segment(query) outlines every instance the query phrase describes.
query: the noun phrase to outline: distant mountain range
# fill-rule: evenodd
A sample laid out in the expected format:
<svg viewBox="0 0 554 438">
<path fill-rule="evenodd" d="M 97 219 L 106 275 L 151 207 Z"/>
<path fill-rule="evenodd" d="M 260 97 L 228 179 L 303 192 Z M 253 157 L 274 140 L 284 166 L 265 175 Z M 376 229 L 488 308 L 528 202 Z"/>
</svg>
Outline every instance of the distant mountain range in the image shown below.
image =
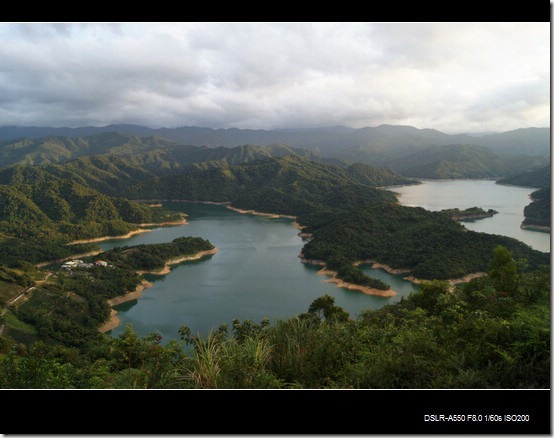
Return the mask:
<svg viewBox="0 0 554 438">
<path fill-rule="evenodd" d="M 419 129 L 410 126 L 386 125 L 356 129 L 341 126 L 305 129 L 289 129 L 261 130 L 230 128 L 226 129 L 216 129 L 200 127 L 162 128 L 155 129 L 137 125 L 109 125 L 104 127 L 58 128 L 46 127 L 0 127 L 0 141 L 13 140 L 25 138 L 34 139 L 49 136 L 84 137 L 109 132 L 116 132 L 144 137 L 149 136 L 159 137 L 180 144 L 215 147 L 233 147 L 245 144 L 265 146 L 272 144 L 284 144 L 294 147 L 315 150 L 324 156 L 335 157 L 355 157 L 357 153 L 372 153 L 378 157 L 384 153 L 388 158 L 393 150 L 396 153 L 414 152 L 415 149 L 441 145 L 458 144 L 466 144 L 486 147 L 496 152 L 518 155 L 550 155 L 550 128 L 526 128 L 501 133 L 475 136 L 465 134 L 451 135 L 432 129 Z"/>
<path fill-rule="evenodd" d="M 383 125 L 375 128 L 354 129 L 343 127 L 332 127 L 316 129 L 275 130 L 221 129 L 190 127 L 171 129 L 154 129 L 132 125 L 112 125 L 102 128 L 92 127 L 74 128 L 0 127 L 0 167 L 15 164 L 41 165 L 67 162 L 78 158 L 112 154 L 130 162 L 139 162 L 144 169 L 156 167 L 177 172 L 200 166 L 204 168 L 222 163 L 237 164 L 256 159 L 294 154 L 316 161 L 346 166 L 358 162 L 375 167 L 386 168 L 407 177 L 436 178 L 463 178 L 504 177 L 521 171 L 530 170 L 550 163 L 550 128 L 531 128 L 477 137 L 466 135 L 448 135 L 432 129 L 417 129 L 412 127 Z"/>
</svg>

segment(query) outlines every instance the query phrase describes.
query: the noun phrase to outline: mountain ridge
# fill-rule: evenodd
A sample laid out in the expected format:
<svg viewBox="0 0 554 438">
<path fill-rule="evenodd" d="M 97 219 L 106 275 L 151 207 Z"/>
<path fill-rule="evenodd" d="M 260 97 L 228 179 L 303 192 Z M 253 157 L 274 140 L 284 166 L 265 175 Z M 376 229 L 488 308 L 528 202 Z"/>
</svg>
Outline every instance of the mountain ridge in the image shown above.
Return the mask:
<svg viewBox="0 0 554 438">
<path fill-rule="evenodd" d="M 28 127 L 8 126 L 0 127 L 0 141 L 15 140 L 25 138 L 38 138 L 50 135 L 59 135 L 73 137 L 80 137 L 113 131 L 141 136 L 155 136 L 183 144 L 232 147 L 242 144 L 268 145 L 274 143 L 284 143 L 291 146 L 319 150 L 323 154 L 327 154 L 339 145 L 338 150 L 375 145 L 378 138 L 380 142 L 376 146 L 396 147 L 398 140 L 406 144 L 406 135 L 412 136 L 412 145 L 428 146 L 440 144 L 470 143 L 513 154 L 542 155 L 550 155 L 550 127 L 532 127 L 479 136 L 464 134 L 447 134 L 431 128 L 417 128 L 406 125 L 381 125 L 374 127 L 352 128 L 341 126 L 299 129 L 271 129 L 213 128 L 193 126 L 186 126 L 174 128 L 149 128 L 141 125 L 123 124 L 115 125 L 100 127 L 91 126 L 74 128 L 64 127 Z M 520 150 L 521 144 L 525 146 L 524 151 Z"/>
</svg>

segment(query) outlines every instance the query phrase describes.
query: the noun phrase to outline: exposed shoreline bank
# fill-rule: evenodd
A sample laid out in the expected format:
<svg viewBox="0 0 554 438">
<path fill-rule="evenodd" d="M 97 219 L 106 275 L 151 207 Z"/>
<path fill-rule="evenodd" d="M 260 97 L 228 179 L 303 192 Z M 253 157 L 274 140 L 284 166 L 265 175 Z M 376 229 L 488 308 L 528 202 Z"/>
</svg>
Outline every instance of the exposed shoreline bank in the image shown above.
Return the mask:
<svg viewBox="0 0 554 438">
<path fill-rule="evenodd" d="M 535 225 L 531 225 L 523 224 L 519 227 L 524 230 L 533 231 L 547 233 L 551 233 L 551 227 L 547 226 Z"/>
<path fill-rule="evenodd" d="M 296 216 L 280 214 L 268 213 L 261 212 L 254 210 L 250 210 L 240 209 L 227 204 L 227 208 L 233 211 L 243 214 L 251 214 L 264 217 L 271 218 L 284 218 L 296 220 L 297 218 Z"/>
<path fill-rule="evenodd" d="M 108 240 L 112 240 L 127 239 L 141 233 L 153 231 L 149 229 L 138 229 L 129 232 L 125 235 L 113 236 L 104 236 L 96 238 L 86 239 L 75 240 L 67 244 L 69 245 L 73 245 L 87 243 L 94 243 Z"/>
<path fill-rule="evenodd" d="M 359 290 L 367 294 L 376 295 L 387 297 L 397 295 L 397 292 L 391 289 L 385 291 L 360 285 L 352 284 L 336 278 L 337 272 L 325 269 L 325 262 L 321 260 L 306 259 L 302 254 L 299 257 L 303 263 L 324 267 L 316 273 L 319 275 L 329 275 L 333 277 L 328 282 L 336 283 L 338 287 L 354 290 Z M 409 274 L 412 270 L 405 268 L 393 268 L 387 265 L 371 260 L 361 260 L 353 263 L 354 267 L 366 264 L 371 266 L 374 269 L 381 269 L 392 275 L 400 275 Z M 452 286 L 461 283 L 465 283 L 487 274 L 484 272 L 476 272 L 467 274 L 462 277 L 444 280 Z M 403 279 L 412 283 L 419 285 L 430 280 L 418 278 L 412 275 L 403 276 Z"/>
<path fill-rule="evenodd" d="M 131 301 L 139 298 L 144 290 L 151 287 L 153 283 L 151 283 L 146 280 L 142 279 L 141 283 L 134 290 L 123 295 L 117 296 L 107 301 L 111 308 L 110 318 L 98 329 L 101 333 L 105 333 L 119 326 L 120 320 L 117 315 L 118 313 L 113 307 L 123 303 Z"/>
<path fill-rule="evenodd" d="M 218 250 L 217 248 L 214 248 L 210 250 L 201 251 L 193 255 L 180 257 L 180 258 L 173 259 L 166 261 L 165 266 L 161 269 L 150 271 L 137 271 L 137 273 L 141 275 L 145 274 L 158 275 L 165 275 L 171 272 L 171 266 L 187 261 L 199 260 L 209 255 L 217 254 Z"/>
<path fill-rule="evenodd" d="M 346 282 L 336 277 L 338 272 L 329 270 L 323 268 L 317 272 L 317 275 L 327 275 L 332 277 L 324 282 L 335 283 L 337 287 L 352 290 L 356 290 L 368 295 L 380 296 L 388 298 L 389 297 L 396 296 L 397 292 L 391 289 L 378 289 Z"/>
<path fill-rule="evenodd" d="M 127 239 L 139 234 L 152 231 L 152 228 L 138 228 L 127 233 L 123 235 L 107 236 L 103 236 L 95 238 L 74 240 L 68 243 L 67 245 L 73 245 L 85 243 L 94 243 L 108 240 L 112 240 Z M 182 218 L 177 221 L 171 221 L 156 223 L 143 223 L 137 225 L 140 227 L 155 227 L 178 226 L 187 224 L 186 215 L 185 213 L 182 213 Z"/>
<path fill-rule="evenodd" d="M 114 240 L 127 239 L 139 234 L 153 231 L 149 228 L 138 228 L 140 229 L 133 230 L 123 235 L 109 236 L 103 236 L 96 238 L 75 240 L 65 244 L 69 246 L 86 243 L 94 243 L 109 240 Z M 98 255 L 104 251 L 100 249 L 84 253 L 74 254 L 58 259 L 42 262 L 35 265 L 37 268 L 41 268 L 51 264 L 64 262 L 64 261 L 78 258 Z M 178 221 L 172 221 L 157 223 L 148 223 L 138 224 L 142 227 L 153 227 L 178 226 L 187 224 L 185 217 L 188 216 L 184 213 L 182 213 L 182 219 Z"/>
<path fill-rule="evenodd" d="M 109 319 L 98 329 L 102 334 L 118 327 L 121 321 L 118 316 L 118 312 L 112 307 L 114 307 L 120 304 L 140 298 L 144 290 L 151 287 L 152 283 L 144 279 L 142 279 L 140 284 L 136 288 L 135 290 L 108 300 L 111 310 Z M 185 261 L 199 260 L 208 255 L 212 255 L 218 252 L 218 248 L 214 248 L 211 250 L 202 251 L 190 256 L 186 256 L 166 261 L 165 267 L 160 270 L 152 271 L 137 271 L 138 275 L 146 274 L 165 275 L 171 272 L 171 265 L 179 264 Z"/>
<path fill-rule="evenodd" d="M 325 268 L 326 263 L 321 260 L 306 259 L 302 254 L 299 256 L 303 264 L 304 263 L 319 266 L 323 266 L 323 268 L 317 272 L 317 275 L 327 275 L 332 277 L 325 282 L 334 283 L 338 286 L 336 287 L 352 290 L 357 290 L 365 294 L 386 297 L 391 297 L 397 295 L 397 292 L 389 288 L 385 290 L 383 289 L 372 288 L 367 286 L 359 285 L 343 281 L 337 277 L 337 272 Z M 362 264 L 368 264 L 368 261 L 359 261 L 352 263 L 356 266 Z M 384 265 L 378 265 L 383 269 L 387 268 L 391 270 L 393 269 Z"/>
</svg>

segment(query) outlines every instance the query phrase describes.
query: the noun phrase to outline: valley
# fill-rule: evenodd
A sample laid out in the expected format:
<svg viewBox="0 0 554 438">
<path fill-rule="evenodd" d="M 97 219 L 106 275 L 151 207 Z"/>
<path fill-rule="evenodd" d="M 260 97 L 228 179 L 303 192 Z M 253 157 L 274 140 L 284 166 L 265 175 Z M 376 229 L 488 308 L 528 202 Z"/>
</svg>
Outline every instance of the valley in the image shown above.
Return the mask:
<svg viewBox="0 0 554 438">
<path fill-rule="evenodd" d="M 227 146 L 244 134 L 276 139 L 267 133 L 233 131 L 218 132 L 211 145 L 179 144 L 169 138 L 140 136 L 123 131 L 72 137 L 56 136 L 3 141 L 0 151 L 4 166 L 0 168 L 0 264 L 4 270 L 0 290 L 4 310 L 1 352 L 8 357 L 13 347 L 40 343 L 79 351 L 93 368 L 100 346 L 130 340 L 137 336 L 126 323 L 114 324 L 113 304 L 135 310 L 132 323 L 148 345 L 159 345 L 166 355 L 179 339 L 196 343 L 216 332 L 224 336 L 231 322 L 235 336 L 255 336 L 270 316 L 276 326 L 300 315 L 306 323 L 319 314 L 317 321 L 356 322 L 369 331 L 368 321 L 397 311 L 440 313 L 436 303 L 456 299 L 466 309 L 478 303 L 468 290 L 478 290 L 495 302 L 511 287 L 515 294 L 505 317 L 525 302 L 539 305 L 545 297 L 544 268 L 550 266 L 550 252 L 541 251 L 508 235 L 473 231 L 466 220 L 491 221 L 503 214 L 490 205 L 454 205 L 440 212 L 402 204 L 395 191 L 405 187 L 425 187 L 425 180 L 469 178 L 536 188 L 528 206 L 520 207 L 521 228 L 536 227 L 549 232 L 548 192 L 549 157 L 539 155 L 515 156 L 508 146 L 510 135 L 502 136 L 506 150 L 479 145 L 435 144 L 438 138 L 448 143 L 454 139 L 434 131 L 385 126 L 359 131 L 331 129 L 326 133 L 361 142 L 329 155 L 323 140 L 315 149 L 298 147 L 319 138 L 316 132 L 303 132 L 303 144 L 295 133 L 280 133 L 293 142 L 286 144 Z M 44 264 L 89 253 L 110 264 L 111 269 L 89 268 L 69 275 Z M 212 236 L 232 230 L 232 222 L 253 215 L 263 222 L 248 221 L 250 232 L 237 227 L 234 244 L 245 261 L 233 265 L 225 252 L 234 248 L 212 243 Z M 218 231 L 206 224 L 192 227 L 188 214 L 194 204 L 215 209 L 231 213 Z M 163 293 L 172 298 L 160 321 L 147 325 L 157 312 L 132 303 L 153 303 L 163 280 L 173 285 Z M 384 266 L 419 284 L 398 292 L 377 267 Z M 272 228 L 262 221 L 286 221 L 290 241 L 274 241 Z M 242 266 L 279 256 L 283 267 L 255 265 L 244 268 L 245 284 L 234 275 Z M 511 271 L 511 284 L 495 282 L 495 262 Z M 36 289 L 18 306 L 7 306 L 27 283 Z M 155 241 L 161 229 L 174 231 L 171 241 Z M 188 285 L 202 294 L 185 298 L 178 293 Z M 46 268 L 55 273 L 42 284 L 34 283 Z M 449 279 L 465 278 L 453 295 Z M 297 256 L 321 265 L 316 271 L 300 261 Z M 188 273 L 176 284 L 171 281 L 178 271 Z M 198 230 L 197 237 L 187 236 L 187 228 Z M 374 269 L 358 262 L 369 260 L 377 265 Z M 407 150 L 406 136 L 411 136 L 411 154 Z M 182 133 L 215 133 L 182 129 Z M 91 385 L 90 376 L 77 385 Z M 277 274 L 287 268 L 296 275 Z M 486 317 L 497 318 L 500 307 Z M 235 140 L 225 140 L 225 134 L 233 134 Z M 263 289 L 274 292 L 264 298 Z M 125 322 L 125 310 L 117 315 Z M 163 273 L 166 280 L 152 278 Z M 178 200 L 187 200 L 185 210 Z M 187 335 L 191 329 L 200 337 Z M 308 378 L 302 385 L 315 384 Z"/>
</svg>

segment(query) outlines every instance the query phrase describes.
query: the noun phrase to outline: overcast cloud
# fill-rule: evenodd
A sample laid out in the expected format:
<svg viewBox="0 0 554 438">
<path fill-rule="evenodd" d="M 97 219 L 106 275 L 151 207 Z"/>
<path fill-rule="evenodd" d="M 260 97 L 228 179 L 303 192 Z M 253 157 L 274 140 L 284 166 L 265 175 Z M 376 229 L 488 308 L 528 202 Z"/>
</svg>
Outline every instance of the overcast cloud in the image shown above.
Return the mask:
<svg viewBox="0 0 554 438">
<path fill-rule="evenodd" d="M 0 23 L 0 125 L 72 127 L 121 123 L 139 124 L 154 128 L 187 126 L 228 127 L 263 129 L 341 125 L 357 128 L 382 124 L 409 125 L 419 128 L 433 128 L 447 133 L 504 131 L 521 128 L 550 126 L 550 23 L 258 23 L 188 23 L 43 24 Z"/>
</svg>

